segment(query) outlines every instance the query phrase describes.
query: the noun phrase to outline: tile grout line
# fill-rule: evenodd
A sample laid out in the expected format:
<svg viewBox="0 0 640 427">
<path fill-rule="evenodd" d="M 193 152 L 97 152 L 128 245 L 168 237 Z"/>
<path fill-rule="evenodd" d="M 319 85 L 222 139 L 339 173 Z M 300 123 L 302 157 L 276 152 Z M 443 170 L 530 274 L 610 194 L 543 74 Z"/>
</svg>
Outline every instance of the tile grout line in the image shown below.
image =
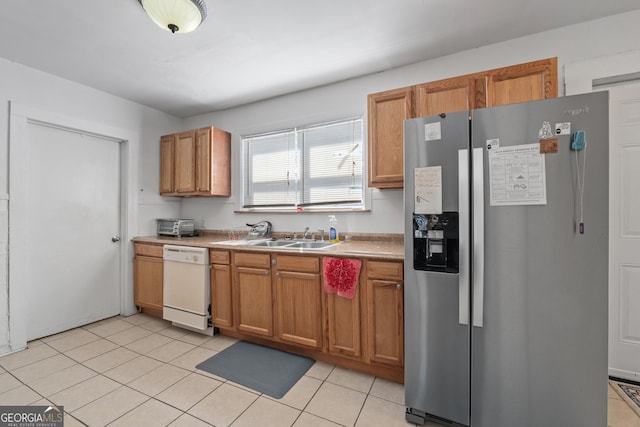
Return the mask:
<svg viewBox="0 0 640 427">
<path fill-rule="evenodd" d="M 171 365 L 171 361 L 183 356 L 179 355 L 168 361 L 158 360 L 148 356 L 148 353 L 158 349 L 172 342 L 177 341 L 192 345 L 196 348 L 217 352 L 219 352 L 207 347 L 203 347 L 204 341 L 196 345 L 191 342 L 178 338 L 174 338 L 161 334 L 161 331 L 169 328 L 167 327 L 154 331 L 144 328 L 151 333 L 147 336 L 154 334 L 162 335 L 172 340 L 167 343 L 159 346 L 146 353 L 140 353 L 140 352 L 126 347 L 127 344 L 123 345 L 113 341 L 109 340 L 109 337 L 133 328 L 134 327 L 141 327 L 140 325 L 149 322 L 144 322 L 139 325 L 135 325 L 128 322 L 132 327 L 104 336 L 101 336 L 90 331 L 84 328 L 80 328 L 86 331 L 97 337 L 96 340 L 77 346 L 67 349 L 66 352 L 70 351 L 99 340 L 103 339 L 112 343 L 118 347 L 111 350 L 93 357 L 82 362 L 77 360 L 47 343 L 56 341 L 58 340 L 52 340 L 48 342 L 41 341 L 41 345 L 45 345 L 57 353 L 49 357 L 54 357 L 58 355 L 62 355 L 72 360 L 77 364 L 81 365 L 95 373 L 96 373 L 96 376 L 101 376 L 115 382 L 121 387 L 126 387 L 129 389 L 140 393 L 149 398 L 121 416 L 122 417 L 148 401 L 153 399 L 163 404 L 165 404 L 185 414 L 198 403 L 203 400 L 219 387 L 217 387 L 193 405 L 186 411 L 184 411 L 169 404 L 161 400 L 155 398 L 155 396 L 150 396 L 146 393 L 131 387 L 128 384 L 158 369 L 163 366 L 169 365 L 178 367 L 175 365 Z M 141 375 L 133 379 L 125 384 L 106 375 L 104 373 L 130 362 L 128 361 L 124 362 L 104 372 L 99 372 L 83 364 L 84 363 L 120 348 L 123 348 L 136 354 L 137 358 L 144 356 L 162 363 L 162 365 L 147 373 Z M 366 392 L 340 384 L 329 381 L 329 377 L 335 370 L 336 366 L 334 364 L 330 371 L 322 381 L 318 388 L 309 399 L 303 408 L 299 409 L 281 402 L 277 399 L 271 399 L 274 401 L 284 406 L 300 411 L 300 412 L 296 420 L 304 413 L 313 399 L 317 394 L 321 387 L 326 383 L 345 388 L 354 391 L 362 393 L 365 395 L 365 399 L 359 410 L 357 420 L 360 416 L 367 398 L 369 397 L 375 381 L 375 377 Z M 48 401 L 49 397 L 44 396 L 21 381 L 12 374 L 12 377 L 16 378 L 20 383 L 25 385 L 39 396 Z M 256 399 L 243 411 L 238 416 L 234 421 L 248 410 L 264 393 L 258 393 Z M 156 396 L 174 385 L 186 377 L 185 376 L 156 394 Z M 206 378 L 212 378 L 198 372 L 198 370 L 187 370 L 191 373 L 195 373 Z M 72 385 L 62 390 L 57 391 L 56 393 L 61 392 L 76 385 L 89 380 L 91 378 Z M 220 384 L 226 384 L 236 387 L 229 380 L 226 380 Z M 76 411 L 100 398 L 100 397 L 87 403 L 76 409 Z M 332 422 L 332 421 L 320 416 L 307 412 L 309 414 Z M 40 362 L 49 358 L 45 358 L 38 361 L 34 361 L 33 363 Z M 314 377 L 310 377 L 318 380 L 320 379 Z M 29 364 L 20 367 L 29 366 Z M 62 339 L 65 337 L 61 337 L 58 339 Z M 110 422 L 116 422 L 114 420 Z M 185 368 L 177 367 L 183 369 Z M 398 403 L 390 401 L 393 403 Z M 116 420 L 120 418 L 119 416 Z"/>
<path fill-rule="evenodd" d="M 129 327 L 105 336 L 97 334 L 83 327 L 77 328 L 96 336 L 95 340 L 67 349 L 63 352 L 50 345 L 49 342 L 54 342 L 63 337 L 47 342 L 41 341 L 39 345 L 44 345 L 56 353 L 50 356 L 27 364 L 14 369 L 19 369 L 59 355 L 66 357 L 96 374 L 92 377 L 58 391 L 58 393 L 85 382 L 98 376 L 112 381 L 118 385 L 117 390 L 123 387 L 141 394 L 147 399 L 117 418 L 109 422 L 111 424 L 152 400 L 178 411 L 179 415 L 172 422 L 186 414 L 206 423 L 206 421 L 188 412 L 209 396 L 223 384 L 227 384 L 242 389 L 228 380 L 221 381 L 209 375 L 205 375 L 195 368 L 189 369 L 171 363 L 177 359 L 194 350 L 199 349 L 215 353 L 222 351 L 227 345 L 220 349 L 210 346 L 211 340 L 189 340 L 190 336 L 188 332 L 181 336 L 176 337 L 162 333 L 163 331 L 168 332 L 172 326 L 168 325 L 162 328 L 157 328 L 163 324 L 151 325 L 146 325 L 154 329 L 148 329 L 142 326 L 147 323 L 154 322 L 153 318 L 141 323 L 132 323 L 119 315 L 103 325 L 120 320 L 128 323 Z M 308 398 L 301 409 L 295 407 L 276 399 L 271 398 L 262 393 L 254 393 L 257 397 L 234 419 L 234 423 L 263 396 L 271 401 L 300 412 L 293 421 L 293 425 L 299 420 L 303 413 L 330 422 L 338 424 L 334 421 L 307 411 L 311 403 L 325 384 L 327 384 L 364 394 L 364 400 L 360 406 L 353 425 L 357 424 L 363 414 L 365 405 L 370 396 L 377 398 L 396 405 L 404 405 L 392 400 L 371 394 L 376 383 L 377 377 L 373 376 L 373 380 L 365 392 L 350 385 L 345 385 L 333 382 L 329 379 L 336 369 L 336 365 L 329 364 L 331 368 L 323 379 L 310 376 L 305 373 L 308 378 L 320 381 L 320 385 Z M 196 374 L 201 377 L 220 381 L 219 385 L 212 389 L 205 395 L 185 410 L 179 408 L 158 398 L 159 395 L 191 375 Z M 187 371 L 187 374 L 152 396 L 129 385 L 136 380 L 166 366 L 175 367 Z M 135 342 L 138 340 L 122 345 L 109 338 L 119 333 L 130 330 L 137 327 L 150 333 L 139 339 L 157 335 L 169 339 L 169 341 L 144 353 L 125 347 Z M 159 366 L 124 383 L 104 374 L 142 356 L 160 363 Z M 98 371 L 84 364 L 94 359 L 120 349 L 127 350 L 134 354 L 134 358 L 123 362 L 103 372 Z M 103 339 L 116 347 L 82 361 L 73 358 L 65 353 L 96 342 Z M 157 359 L 148 354 L 176 342 L 188 344 L 194 347 L 166 361 Z M 69 413 L 70 417 L 84 425 L 86 424 L 74 416 L 75 412 L 113 392 L 113 390 L 108 393 L 92 400 L 75 409 L 73 413 Z M 5 371 L 21 384 L 25 386 L 43 399 L 50 401 L 49 397 L 43 395 L 20 380 L 10 371 Z M 238 340 L 222 335 L 217 336 L 234 341 Z M 91 328 L 94 329 L 102 325 L 100 325 Z"/>
</svg>

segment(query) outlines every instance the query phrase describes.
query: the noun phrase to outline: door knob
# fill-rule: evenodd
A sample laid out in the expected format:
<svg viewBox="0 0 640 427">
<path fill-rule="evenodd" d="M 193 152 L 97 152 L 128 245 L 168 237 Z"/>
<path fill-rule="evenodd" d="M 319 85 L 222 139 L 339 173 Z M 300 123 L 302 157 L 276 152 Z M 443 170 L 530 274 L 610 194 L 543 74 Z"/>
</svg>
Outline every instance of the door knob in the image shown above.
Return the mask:
<svg viewBox="0 0 640 427">
<path fill-rule="evenodd" d="M 111 238 L 112 242 L 119 242 L 120 240 L 120 236 L 116 236 L 118 235 L 114 236 Z"/>
</svg>

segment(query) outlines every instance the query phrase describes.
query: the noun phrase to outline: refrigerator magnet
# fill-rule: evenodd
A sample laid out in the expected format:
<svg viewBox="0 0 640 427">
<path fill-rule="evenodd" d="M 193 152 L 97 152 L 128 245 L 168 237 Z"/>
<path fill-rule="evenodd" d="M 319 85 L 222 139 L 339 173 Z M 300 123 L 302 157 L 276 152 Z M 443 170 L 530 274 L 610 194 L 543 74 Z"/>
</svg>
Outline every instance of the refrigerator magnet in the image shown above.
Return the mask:
<svg viewBox="0 0 640 427">
<path fill-rule="evenodd" d="M 550 123 L 548 121 L 544 121 L 538 133 L 538 138 L 541 139 L 545 139 L 552 138 L 554 135 L 551 129 Z"/>
<path fill-rule="evenodd" d="M 439 140 L 442 138 L 441 129 L 441 122 L 435 122 L 433 123 L 428 123 L 424 125 L 425 135 L 425 142 Z"/>
<path fill-rule="evenodd" d="M 558 135 L 567 135 L 571 134 L 571 123 L 569 122 L 563 122 L 561 123 L 556 123 L 555 126 L 555 134 Z"/>
<path fill-rule="evenodd" d="M 487 139 L 486 142 L 486 146 L 487 150 L 496 149 L 498 149 L 500 146 L 500 140 L 496 138 L 494 139 Z"/>
<path fill-rule="evenodd" d="M 550 139 L 544 139 L 539 141 L 540 145 L 540 154 L 558 153 L 558 139 L 556 138 L 552 138 Z"/>
</svg>

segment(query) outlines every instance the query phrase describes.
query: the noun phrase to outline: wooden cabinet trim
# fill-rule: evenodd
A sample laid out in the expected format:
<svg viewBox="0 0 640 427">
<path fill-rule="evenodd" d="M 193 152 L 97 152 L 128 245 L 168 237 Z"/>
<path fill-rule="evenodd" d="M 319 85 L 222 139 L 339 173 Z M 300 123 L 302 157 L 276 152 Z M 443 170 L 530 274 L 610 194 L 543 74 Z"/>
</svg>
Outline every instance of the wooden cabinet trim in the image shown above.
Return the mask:
<svg viewBox="0 0 640 427">
<path fill-rule="evenodd" d="M 195 143 L 195 192 L 209 192 L 211 189 L 211 146 L 211 128 L 205 128 L 196 130 Z"/>
<path fill-rule="evenodd" d="M 241 267 L 271 268 L 271 258 L 270 254 L 262 253 L 234 252 L 234 263 L 236 267 Z"/>
<path fill-rule="evenodd" d="M 161 245 L 146 244 L 140 243 L 135 243 L 134 246 L 136 255 L 141 255 L 153 257 L 158 257 L 163 258 L 163 246 Z"/>
<path fill-rule="evenodd" d="M 234 326 L 233 290 L 232 281 L 232 270 L 230 265 L 218 264 L 212 264 L 211 269 L 210 291 L 211 299 L 212 323 L 216 326 L 222 328 L 233 328 Z"/>
<path fill-rule="evenodd" d="M 396 279 L 401 281 L 403 277 L 403 263 L 399 262 L 371 261 L 367 261 L 367 274 L 369 278 L 386 279 L 392 280 Z"/>
<path fill-rule="evenodd" d="M 210 248 L 209 254 L 210 252 L 210 263 L 213 264 L 230 264 L 231 255 L 230 257 L 230 251 L 215 250 L 211 249 Z"/>
<path fill-rule="evenodd" d="M 221 196 L 231 196 L 231 134 L 221 129 L 215 128 L 210 128 L 211 141 L 209 150 L 210 154 L 209 168 L 210 172 L 208 177 L 209 181 L 209 193 Z"/>
<path fill-rule="evenodd" d="M 169 195 L 173 193 L 174 189 L 174 157 L 175 135 L 165 135 L 161 137 L 160 144 L 160 188 L 159 190 L 161 195 Z"/>
<path fill-rule="evenodd" d="M 275 255 L 274 258 L 276 260 L 274 267 L 279 270 L 299 272 L 318 273 L 320 270 L 320 257 L 297 256 Z"/>
</svg>

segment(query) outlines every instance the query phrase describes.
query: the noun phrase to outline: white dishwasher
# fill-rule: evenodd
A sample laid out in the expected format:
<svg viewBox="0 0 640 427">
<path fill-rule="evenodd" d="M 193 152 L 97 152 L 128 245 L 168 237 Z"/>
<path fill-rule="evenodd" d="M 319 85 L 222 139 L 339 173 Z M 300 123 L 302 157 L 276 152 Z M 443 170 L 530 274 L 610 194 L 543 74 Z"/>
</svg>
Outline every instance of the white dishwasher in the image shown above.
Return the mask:
<svg viewBox="0 0 640 427">
<path fill-rule="evenodd" d="M 163 250 L 163 318 L 172 322 L 174 325 L 209 335 L 213 335 L 213 329 L 211 325 L 210 304 L 210 271 L 209 252 L 207 248 L 202 248 L 172 245 L 164 245 Z"/>
</svg>

